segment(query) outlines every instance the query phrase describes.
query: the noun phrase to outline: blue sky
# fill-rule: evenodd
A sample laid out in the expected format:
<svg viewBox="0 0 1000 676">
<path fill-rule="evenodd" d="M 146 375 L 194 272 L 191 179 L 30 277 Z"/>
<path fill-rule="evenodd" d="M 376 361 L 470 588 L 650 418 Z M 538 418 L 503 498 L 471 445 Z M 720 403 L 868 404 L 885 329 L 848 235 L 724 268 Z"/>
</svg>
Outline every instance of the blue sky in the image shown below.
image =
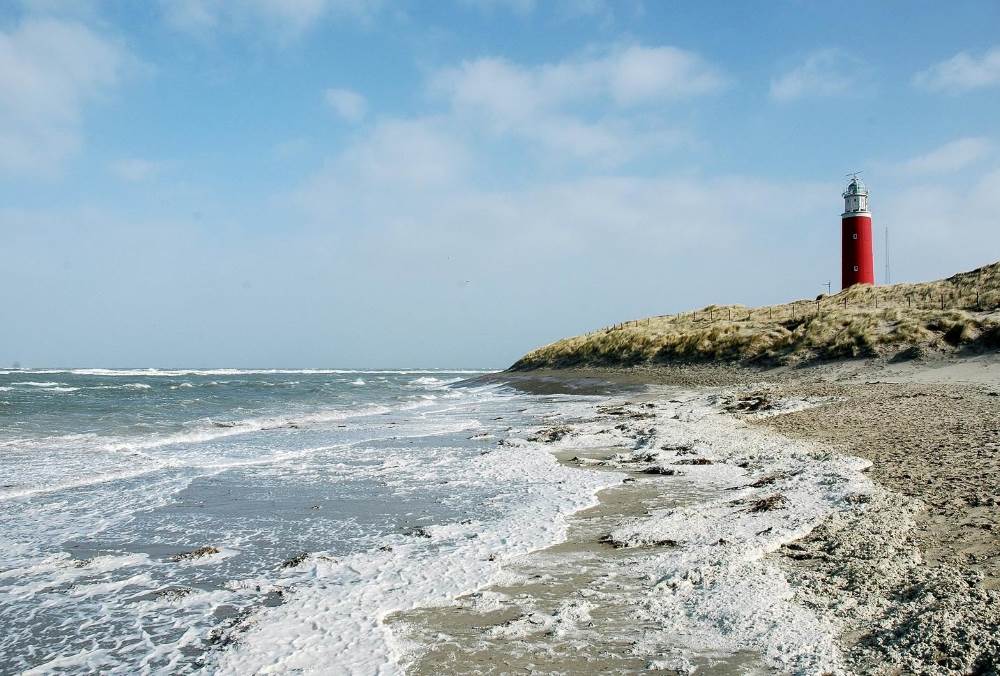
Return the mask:
<svg viewBox="0 0 1000 676">
<path fill-rule="evenodd" d="M 846 172 L 861 168 L 870 187 L 876 232 L 890 225 L 893 281 L 932 279 L 1000 259 L 1000 3 L 886 2 L 669 3 L 646 0 L 467 0 L 391 3 L 378 0 L 185 0 L 159 2 L 36 0 L 0 4 L 0 364 L 142 366 L 504 366 L 535 345 L 625 319 L 721 302 L 760 304 L 814 295 L 838 275 L 840 194 Z"/>
</svg>

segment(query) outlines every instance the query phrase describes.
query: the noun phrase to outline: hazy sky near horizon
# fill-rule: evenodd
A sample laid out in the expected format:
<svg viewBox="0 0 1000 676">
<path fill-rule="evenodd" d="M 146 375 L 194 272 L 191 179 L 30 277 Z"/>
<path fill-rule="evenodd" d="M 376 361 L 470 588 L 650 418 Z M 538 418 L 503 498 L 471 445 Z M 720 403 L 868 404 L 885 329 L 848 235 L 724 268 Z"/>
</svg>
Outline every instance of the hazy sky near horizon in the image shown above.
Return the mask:
<svg viewBox="0 0 1000 676">
<path fill-rule="evenodd" d="M 948 2 L 661 2 L 650 0 L 458 0 L 394 2 L 379 0 L 5 0 L 0 11 L 0 364 L 34 366 L 503 367 L 534 346 L 617 321 L 722 302 L 760 304 L 816 295 L 839 276 L 839 217 L 846 171 L 865 170 L 878 238 L 876 269 L 882 282 L 882 225 L 890 226 L 893 282 L 935 278 L 1000 259 L 1000 4 L 992 0 Z"/>
</svg>

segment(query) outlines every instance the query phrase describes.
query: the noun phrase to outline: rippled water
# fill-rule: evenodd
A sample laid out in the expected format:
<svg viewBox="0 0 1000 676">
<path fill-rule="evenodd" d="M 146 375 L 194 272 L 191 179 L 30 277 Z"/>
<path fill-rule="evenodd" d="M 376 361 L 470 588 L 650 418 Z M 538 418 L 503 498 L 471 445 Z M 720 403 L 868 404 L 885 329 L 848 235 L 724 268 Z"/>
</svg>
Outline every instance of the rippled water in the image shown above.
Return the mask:
<svg viewBox="0 0 1000 676">
<path fill-rule="evenodd" d="M 0 651 L 6 657 L 0 671 L 43 670 L 175 673 L 207 668 L 238 673 L 279 663 L 284 668 L 314 668 L 332 659 L 345 669 L 392 671 L 397 650 L 378 622 L 381 613 L 419 603 L 438 602 L 473 586 L 494 567 L 485 552 L 500 545 L 515 552 L 549 544 L 563 533 L 562 517 L 587 503 L 604 480 L 562 468 L 545 452 L 508 451 L 496 439 L 554 408 L 577 405 L 567 398 L 526 396 L 495 387 L 450 386 L 474 372 L 299 370 L 80 370 L 0 370 Z M 303 641 L 299 650 L 288 651 L 288 637 Z"/>
</svg>

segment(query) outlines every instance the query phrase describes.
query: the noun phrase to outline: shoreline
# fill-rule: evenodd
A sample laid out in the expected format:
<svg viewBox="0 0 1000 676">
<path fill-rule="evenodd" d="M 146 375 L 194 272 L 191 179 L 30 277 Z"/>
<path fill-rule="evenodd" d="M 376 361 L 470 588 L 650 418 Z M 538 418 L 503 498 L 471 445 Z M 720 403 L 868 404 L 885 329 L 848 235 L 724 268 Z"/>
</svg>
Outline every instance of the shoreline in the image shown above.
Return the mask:
<svg viewBox="0 0 1000 676">
<path fill-rule="evenodd" d="M 746 424 L 747 431 L 835 452 L 839 458 L 864 458 L 872 463 L 862 474 L 875 482 L 873 491 L 856 497 L 857 503 L 833 509 L 761 557 L 784 574 L 796 606 L 806 610 L 831 630 L 840 659 L 831 671 L 878 673 L 994 673 L 1000 652 L 996 636 L 1000 531 L 996 495 L 998 462 L 996 421 L 1000 414 L 1000 361 L 995 354 L 971 358 L 897 364 L 876 360 L 832 363 L 810 368 L 761 371 L 727 367 L 607 369 L 505 373 L 483 376 L 532 393 L 570 392 L 631 401 L 663 401 L 665 385 L 711 391 L 733 400 L 762 396 L 767 403 L 812 400 L 808 408 L 754 413 L 735 411 L 729 415 Z M 395 625 L 424 646 L 412 666 L 414 674 L 487 663 L 488 648 L 472 662 L 459 646 L 482 645 L 493 621 L 510 624 L 533 616 L 526 613 L 478 617 L 485 604 L 495 612 L 503 606 L 488 589 L 456 600 L 456 607 L 412 611 L 395 618 Z M 651 482 L 661 485 L 660 501 L 668 499 L 678 483 L 647 477 L 601 492 L 599 506 L 574 515 L 568 542 L 549 548 L 594 546 L 594 532 L 581 525 L 614 507 L 620 530 L 641 535 L 643 518 L 659 510 L 642 493 Z M 642 666 L 619 655 L 614 671 L 625 674 L 652 667 L 669 672 L 728 673 L 726 658 L 717 654 L 698 666 L 682 655 L 667 659 L 646 658 Z M 542 550 L 516 561 L 513 568 L 544 567 L 552 552 Z M 928 494 L 940 497 L 955 485 L 955 475 L 963 477 L 964 507 L 952 498 L 928 501 Z M 621 574 L 622 565 L 613 561 L 622 551 L 597 542 L 599 558 Z M 547 614 L 535 615 L 535 623 L 561 625 L 562 615 L 550 602 Z M 934 453 L 944 453 L 954 470 L 926 483 L 942 467 Z M 572 665 L 578 673 L 598 673 L 611 666 L 580 663 Z M 451 653 L 441 662 L 435 646 L 447 635 Z M 753 663 L 752 652 L 736 651 L 743 670 Z M 596 462 L 606 462 L 620 446 L 605 448 Z M 583 584 L 566 586 L 564 597 L 590 588 Z M 602 643 L 601 631 L 590 631 L 588 643 Z M 957 427 L 939 424 L 956 416 L 964 423 Z M 437 627 L 436 638 L 428 638 L 426 627 Z M 581 628 L 563 630 L 566 641 Z M 573 457 L 568 445 L 555 453 Z M 594 464 L 577 451 L 584 467 Z"/>
<path fill-rule="evenodd" d="M 655 637 L 659 628 L 650 623 L 636 623 L 627 599 L 619 593 L 622 586 L 638 588 L 644 584 L 643 576 L 630 568 L 637 558 L 654 556 L 668 545 L 636 551 L 618 547 L 606 541 L 607 533 L 623 520 L 636 519 L 651 510 L 683 506 L 698 490 L 690 486 L 691 494 L 670 489 L 654 477 L 632 469 L 623 483 L 597 491 L 598 504 L 571 515 L 566 539 L 512 562 L 501 581 L 456 599 L 457 605 L 401 612 L 388 619 L 413 642 L 428 644 L 447 634 L 451 639 L 435 646 L 407 668 L 407 673 L 430 676 L 446 668 L 453 673 L 508 673 L 522 671 L 546 673 L 555 668 L 567 674 L 634 673 L 649 669 L 650 659 L 635 653 L 631 631 Z M 766 671 L 758 656 L 748 651 L 730 655 L 707 650 L 697 657 L 684 656 L 679 645 L 675 655 L 660 657 L 656 670 L 711 669 L 711 673 L 733 675 Z M 582 453 L 554 452 L 561 463 L 575 468 L 622 473 L 623 469 L 589 465 L 606 461 L 612 449 L 593 449 Z M 531 641 L 534 645 L 527 651 L 510 650 L 511 644 Z M 586 641 L 574 635 L 585 626 L 588 632 Z M 620 626 L 630 627 L 628 633 L 616 630 Z"/>
<path fill-rule="evenodd" d="M 415 660 L 406 666 L 406 673 L 431 675 L 447 670 L 453 673 L 509 673 L 527 670 L 536 673 L 639 673 L 653 667 L 656 671 L 682 673 L 697 668 L 719 674 L 769 673 L 759 656 L 748 650 L 732 652 L 701 646 L 693 653 L 685 640 L 669 646 L 660 645 L 660 628 L 652 617 L 637 621 L 632 602 L 649 588 L 648 564 L 660 553 L 674 548 L 673 542 L 647 543 L 635 548 L 613 541 L 610 534 L 624 522 L 637 521 L 654 511 L 680 509 L 720 493 L 721 487 L 677 478 L 667 484 L 662 477 L 620 459 L 622 449 L 614 445 L 577 448 L 570 446 L 548 449 L 560 464 L 585 472 L 615 473 L 624 476 L 623 482 L 595 492 L 597 504 L 570 515 L 566 540 L 508 561 L 498 581 L 456 599 L 452 606 L 417 609 L 395 614 L 386 620 L 414 647 Z M 633 392 L 630 402 L 652 402 L 662 395 Z M 651 661 L 647 650 L 636 650 L 637 641 L 657 646 L 659 654 Z M 623 587 L 634 593 L 622 594 Z M 559 425 L 548 430 L 566 429 Z"/>
</svg>

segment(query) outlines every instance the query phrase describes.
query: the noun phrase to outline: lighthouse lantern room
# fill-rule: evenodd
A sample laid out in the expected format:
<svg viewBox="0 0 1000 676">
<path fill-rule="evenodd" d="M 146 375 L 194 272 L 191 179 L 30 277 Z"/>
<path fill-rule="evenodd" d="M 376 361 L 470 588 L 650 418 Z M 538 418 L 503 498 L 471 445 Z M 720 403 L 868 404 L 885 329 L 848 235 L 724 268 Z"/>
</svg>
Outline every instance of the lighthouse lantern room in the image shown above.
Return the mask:
<svg viewBox="0 0 1000 676">
<path fill-rule="evenodd" d="M 845 205 L 842 217 L 842 288 L 847 288 L 856 284 L 875 284 L 874 269 L 871 214 L 869 210 L 869 193 L 864 183 L 855 173 L 843 194 Z"/>
</svg>

